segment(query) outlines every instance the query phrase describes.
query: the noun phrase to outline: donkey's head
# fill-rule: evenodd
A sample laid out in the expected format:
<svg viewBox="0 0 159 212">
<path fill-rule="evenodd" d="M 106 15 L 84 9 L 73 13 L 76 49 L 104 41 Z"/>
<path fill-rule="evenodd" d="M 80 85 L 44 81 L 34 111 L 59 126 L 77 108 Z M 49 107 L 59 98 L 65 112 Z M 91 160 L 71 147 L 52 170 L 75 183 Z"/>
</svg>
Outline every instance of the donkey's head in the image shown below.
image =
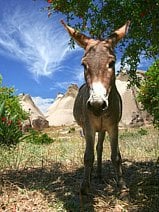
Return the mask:
<svg viewBox="0 0 159 212">
<path fill-rule="evenodd" d="M 84 72 L 85 80 L 90 90 L 90 95 L 87 104 L 88 108 L 93 111 L 96 111 L 97 114 L 100 114 L 108 108 L 108 98 L 112 88 L 115 86 L 115 56 L 113 50 L 118 41 L 124 37 L 127 31 L 129 25 L 129 21 L 122 27 L 117 30 L 105 40 L 95 40 L 84 35 L 75 30 L 67 25 L 62 21 L 61 21 L 65 28 L 73 39 L 83 48 L 85 49 L 85 53 L 82 59 L 82 64 L 84 67 Z"/>
</svg>

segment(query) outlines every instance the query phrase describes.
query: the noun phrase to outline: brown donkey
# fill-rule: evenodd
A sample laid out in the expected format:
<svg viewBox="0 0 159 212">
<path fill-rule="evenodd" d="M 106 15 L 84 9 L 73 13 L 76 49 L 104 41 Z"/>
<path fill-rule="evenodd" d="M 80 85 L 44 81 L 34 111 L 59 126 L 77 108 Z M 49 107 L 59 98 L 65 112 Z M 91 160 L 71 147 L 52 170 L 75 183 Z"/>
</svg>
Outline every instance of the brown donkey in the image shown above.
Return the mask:
<svg viewBox="0 0 159 212">
<path fill-rule="evenodd" d="M 122 27 L 117 30 L 105 40 L 95 40 L 84 35 L 75 30 L 67 25 L 62 21 L 61 21 L 65 28 L 73 39 L 83 48 L 85 49 L 85 53 L 82 59 L 82 64 L 84 68 L 84 74 L 86 83 L 80 88 L 74 106 L 74 116 L 77 122 L 83 129 L 84 134 L 86 142 L 86 147 L 84 157 L 84 176 L 83 180 L 81 184 L 81 194 L 87 194 L 89 190 L 90 184 L 91 172 L 93 167 L 94 157 L 94 151 L 95 135 L 98 131 L 98 142 L 96 147 L 97 153 L 97 171 L 98 177 L 101 177 L 102 159 L 103 143 L 105 136 L 105 132 L 107 131 L 109 135 L 110 139 L 111 149 L 111 159 L 116 171 L 118 179 L 118 183 L 121 189 L 125 188 L 125 184 L 122 176 L 121 157 L 118 144 L 118 124 L 121 118 L 122 110 L 122 103 L 121 98 L 117 90 L 115 83 L 115 56 L 113 50 L 118 41 L 124 37 L 127 31 L 129 25 L 129 21 Z"/>
</svg>

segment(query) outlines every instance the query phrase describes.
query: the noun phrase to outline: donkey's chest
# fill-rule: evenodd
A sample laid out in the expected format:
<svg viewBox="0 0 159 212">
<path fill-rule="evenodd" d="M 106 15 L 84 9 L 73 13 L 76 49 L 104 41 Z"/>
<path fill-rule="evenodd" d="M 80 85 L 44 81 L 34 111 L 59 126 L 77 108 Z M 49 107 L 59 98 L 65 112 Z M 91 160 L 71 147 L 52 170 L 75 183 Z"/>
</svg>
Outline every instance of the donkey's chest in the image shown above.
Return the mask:
<svg viewBox="0 0 159 212">
<path fill-rule="evenodd" d="M 97 117 L 93 115 L 94 116 L 90 116 L 90 123 L 96 132 L 102 131 L 106 131 L 110 128 L 109 127 L 116 123 L 116 120 L 112 118 L 109 114 L 104 114 L 104 115 Z"/>
</svg>

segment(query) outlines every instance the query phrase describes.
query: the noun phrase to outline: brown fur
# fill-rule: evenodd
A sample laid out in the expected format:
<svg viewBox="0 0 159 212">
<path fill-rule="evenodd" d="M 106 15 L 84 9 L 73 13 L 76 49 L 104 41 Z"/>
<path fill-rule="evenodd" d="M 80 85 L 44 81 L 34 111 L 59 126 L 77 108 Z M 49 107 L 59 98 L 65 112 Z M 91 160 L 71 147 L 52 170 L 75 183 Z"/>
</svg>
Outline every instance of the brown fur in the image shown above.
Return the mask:
<svg viewBox="0 0 159 212">
<path fill-rule="evenodd" d="M 102 159 L 103 143 L 105 136 L 105 132 L 107 131 L 109 135 L 110 139 L 111 151 L 111 158 L 117 173 L 118 181 L 121 188 L 125 188 L 125 184 L 122 176 L 121 157 L 118 144 L 118 124 L 120 120 L 122 112 L 122 103 L 121 98 L 117 90 L 115 83 L 115 67 L 114 69 L 115 56 L 113 50 L 115 45 L 125 34 L 129 23 L 128 23 L 115 32 L 104 41 L 96 40 L 89 38 L 69 27 L 63 22 L 62 23 L 69 33 L 75 40 L 75 41 L 85 49 L 85 53 L 82 59 L 82 63 L 84 67 L 84 71 L 85 79 L 86 83 L 80 88 L 77 96 L 75 101 L 73 113 L 75 118 L 77 122 L 83 129 L 84 134 L 86 142 L 86 147 L 84 157 L 84 177 L 81 186 L 81 193 L 86 195 L 89 191 L 91 174 L 93 166 L 94 158 L 94 153 L 95 135 L 98 131 L 98 141 L 96 149 L 97 151 L 97 173 L 99 177 L 101 177 Z M 90 103 L 91 90 L 93 87 L 93 83 L 99 83 L 106 92 L 102 97 L 96 93 L 92 98 Z M 107 98 L 107 101 L 103 100 Z"/>
</svg>

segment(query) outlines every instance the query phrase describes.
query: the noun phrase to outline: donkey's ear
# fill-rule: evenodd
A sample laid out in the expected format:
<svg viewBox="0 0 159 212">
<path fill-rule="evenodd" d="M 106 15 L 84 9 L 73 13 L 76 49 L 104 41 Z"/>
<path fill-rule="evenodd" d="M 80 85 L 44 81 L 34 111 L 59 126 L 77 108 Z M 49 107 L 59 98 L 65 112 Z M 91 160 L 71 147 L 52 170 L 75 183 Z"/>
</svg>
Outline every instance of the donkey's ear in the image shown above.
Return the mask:
<svg viewBox="0 0 159 212">
<path fill-rule="evenodd" d="M 88 37 L 85 35 L 77 31 L 66 24 L 65 23 L 62 19 L 61 22 L 66 30 L 67 30 L 69 34 L 75 41 L 78 45 L 85 49 L 86 49 L 87 46 L 93 42 L 95 41 L 91 38 L 89 37 Z"/>
<path fill-rule="evenodd" d="M 124 25 L 120 28 L 117 30 L 107 38 L 107 40 L 113 47 L 125 36 L 128 31 L 128 29 L 130 25 L 130 21 L 127 21 L 125 25 Z"/>
</svg>

